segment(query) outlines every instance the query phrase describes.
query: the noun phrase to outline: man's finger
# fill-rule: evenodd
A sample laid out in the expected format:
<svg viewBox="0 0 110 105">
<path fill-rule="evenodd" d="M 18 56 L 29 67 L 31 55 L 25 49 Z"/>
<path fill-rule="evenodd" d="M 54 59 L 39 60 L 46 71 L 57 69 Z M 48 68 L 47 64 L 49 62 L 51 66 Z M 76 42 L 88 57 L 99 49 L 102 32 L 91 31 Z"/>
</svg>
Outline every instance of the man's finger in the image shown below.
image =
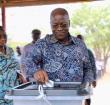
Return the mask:
<svg viewBox="0 0 110 105">
<path fill-rule="evenodd" d="M 43 82 L 45 81 L 43 73 L 39 73 L 38 76 L 38 78 L 37 78 L 39 82 L 45 83 Z"/>
<path fill-rule="evenodd" d="M 43 70 L 44 79 L 45 83 L 48 82 L 48 76 L 46 72 L 44 71 Z"/>
</svg>

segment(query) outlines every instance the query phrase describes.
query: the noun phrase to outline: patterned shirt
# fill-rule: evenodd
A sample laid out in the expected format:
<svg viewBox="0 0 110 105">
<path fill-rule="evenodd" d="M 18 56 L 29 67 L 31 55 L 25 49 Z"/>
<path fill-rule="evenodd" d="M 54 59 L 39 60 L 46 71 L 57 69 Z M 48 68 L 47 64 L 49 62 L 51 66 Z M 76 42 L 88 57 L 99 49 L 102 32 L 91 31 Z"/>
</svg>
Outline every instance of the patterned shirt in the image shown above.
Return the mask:
<svg viewBox="0 0 110 105">
<path fill-rule="evenodd" d="M 58 80 L 68 82 L 89 82 L 93 80 L 93 74 L 91 70 L 91 66 L 89 60 L 87 49 L 84 43 L 80 40 L 76 38 L 69 35 L 69 43 L 67 44 L 63 44 L 58 41 L 54 36 L 55 35 L 48 35 L 43 39 L 41 39 L 37 41 L 32 50 L 30 53 L 24 52 L 26 53 L 22 60 L 22 64 L 23 64 L 26 71 L 27 76 L 29 77 L 33 76 L 33 75 L 37 70 L 41 68 L 42 69 L 46 71 L 49 77 L 49 79 L 54 81 Z"/>
<path fill-rule="evenodd" d="M 90 61 L 92 67 L 93 77 L 95 81 L 97 77 L 96 71 L 96 68 L 95 59 L 93 54 L 91 50 L 89 49 L 88 48 L 88 53 Z"/>
<path fill-rule="evenodd" d="M 12 101 L 4 99 L 4 98 L 6 91 L 12 88 L 17 85 L 18 85 L 17 76 L 17 72 L 15 71 L 19 70 L 19 65 L 16 59 L 15 58 L 14 54 L 12 49 L 8 47 L 6 47 L 6 54 L 4 54 L 0 52 L 0 105 L 12 105 Z"/>
<path fill-rule="evenodd" d="M 26 71 L 24 65 L 26 65 L 22 62 L 25 62 L 25 56 L 27 58 L 28 55 L 26 55 L 33 52 L 31 52 L 33 48 L 35 43 L 32 43 L 32 42 L 24 46 L 24 49 L 23 47 L 21 58 L 22 58 L 20 64 L 21 62 L 21 71 L 25 78 L 26 76 Z"/>
<path fill-rule="evenodd" d="M 35 44 L 36 43 L 32 43 L 32 42 L 24 46 L 22 53 L 22 57 L 24 57 L 26 53 L 25 52 L 29 53 L 30 52 L 31 52 Z"/>
</svg>

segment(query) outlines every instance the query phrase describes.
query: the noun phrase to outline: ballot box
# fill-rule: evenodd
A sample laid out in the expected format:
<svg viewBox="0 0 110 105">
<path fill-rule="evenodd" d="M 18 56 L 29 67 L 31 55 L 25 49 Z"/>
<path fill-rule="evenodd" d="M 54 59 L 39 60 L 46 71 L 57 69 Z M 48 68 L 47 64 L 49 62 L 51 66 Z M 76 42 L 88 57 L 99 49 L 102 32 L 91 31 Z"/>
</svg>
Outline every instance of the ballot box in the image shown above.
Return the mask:
<svg viewBox="0 0 110 105">
<path fill-rule="evenodd" d="M 42 93 L 39 92 L 39 85 L 35 82 L 29 82 L 18 86 L 14 88 L 8 92 L 7 93 L 5 96 L 6 99 L 12 99 L 14 104 L 15 105 L 83 105 L 85 99 L 89 98 L 91 94 L 90 89 L 88 89 L 88 94 L 84 95 L 78 95 L 77 92 L 80 86 L 80 82 L 54 82 L 54 86 L 52 87 L 48 87 L 42 86 L 43 88 L 43 93 L 44 93 L 42 97 Z"/>
</svg>

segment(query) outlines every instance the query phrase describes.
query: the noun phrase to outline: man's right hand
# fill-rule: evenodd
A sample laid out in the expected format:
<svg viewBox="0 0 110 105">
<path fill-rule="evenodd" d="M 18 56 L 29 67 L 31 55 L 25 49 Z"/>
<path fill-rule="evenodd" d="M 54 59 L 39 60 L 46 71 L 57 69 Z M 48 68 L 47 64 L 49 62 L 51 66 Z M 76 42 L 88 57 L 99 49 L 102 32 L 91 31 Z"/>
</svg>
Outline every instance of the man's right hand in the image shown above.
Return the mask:
<svg viewBox="0 0 110 105">
<path fill-rule="evenodd" d="M 34 75 L 35 80 L 39 83 L 43 84 L 47 82 L 48 82 L 48 76 L 46 72 L 43 70 L 41 69 L 37 71 Z"/>
</svg>

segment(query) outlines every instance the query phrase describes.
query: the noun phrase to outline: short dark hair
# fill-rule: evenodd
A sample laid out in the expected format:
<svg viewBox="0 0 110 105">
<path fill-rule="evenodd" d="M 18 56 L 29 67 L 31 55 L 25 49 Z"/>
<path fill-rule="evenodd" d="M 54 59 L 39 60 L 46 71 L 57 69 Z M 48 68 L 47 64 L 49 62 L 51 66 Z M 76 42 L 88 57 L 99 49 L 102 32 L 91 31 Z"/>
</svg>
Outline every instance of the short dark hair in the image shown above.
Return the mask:
<svg viewBox="0 0 110 105">
<path fill-rule="evenodd" d="M 0 25 L 0 30 L 4 31 L 3 27 L 1 26 Z"/>
<path fill-rule="evenodd" d="M 82 35 L 78 34 L 80 35 L 77 35 L 77 39 L 78 38 L 82 40 L 84 39 Z"/>
<path fill-rule="evenodd" d="M 19 45 L 18 47 L 17 45 L 16 49 L 20 49 Z"/>
<path fill-rule="evenodd" d="M 54 9 L 51 13 L 50 18 L 51 20 L 51 17 L 55 16 L 56 14 L 67 15 L 69 19 L 69 15 L 67 10 L 63 8 L 58 8 Z"/>
<path fill-rule="evenodd" d="M 32 34 L 36 34 L 40 35 L 41 33 L 42 32 L 38 29 L 34 29 L 33 31 L 32 29 Z"/>
<path fill-rule="evenodd" d="M 0 26 L 0 31 L 4 33 L 4 37 L 7 41 L 7 35 L 4 30 L 2 26 Z"/>
</svg>

